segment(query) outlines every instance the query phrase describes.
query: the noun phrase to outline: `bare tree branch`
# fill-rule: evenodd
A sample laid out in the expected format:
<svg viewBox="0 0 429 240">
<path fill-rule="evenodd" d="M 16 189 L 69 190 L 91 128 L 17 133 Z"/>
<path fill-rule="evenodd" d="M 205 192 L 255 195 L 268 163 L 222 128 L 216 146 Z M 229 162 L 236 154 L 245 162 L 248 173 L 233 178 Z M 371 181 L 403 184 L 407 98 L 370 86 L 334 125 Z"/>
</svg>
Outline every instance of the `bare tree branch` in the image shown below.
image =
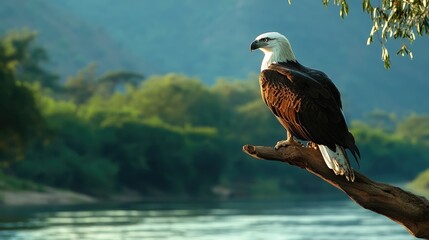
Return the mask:
<svg viewBox="0 0 429 240">
<path fill-rule="evenodd" d="M 245 145 L 243 151 L 253 157 L 258 159 L 279 161 L 303 168 L 321 178 L 330 184 L 346 193 L 351 199 L 364 208 L 385 216 L 402 225 L 415 237 L 429 239 L 429 201 L 423 197 L 417 196 L 400 188 L 386 184 L 373 181 L 361 174 L 355 171 L 355 182 L 346 181 L 345 177 L 335 175 L 325 164 L 319 151 L 312 148 L 308 148 L 296 146 L 291 146 L 274 151 L 273 147 Z"/>
</svg>

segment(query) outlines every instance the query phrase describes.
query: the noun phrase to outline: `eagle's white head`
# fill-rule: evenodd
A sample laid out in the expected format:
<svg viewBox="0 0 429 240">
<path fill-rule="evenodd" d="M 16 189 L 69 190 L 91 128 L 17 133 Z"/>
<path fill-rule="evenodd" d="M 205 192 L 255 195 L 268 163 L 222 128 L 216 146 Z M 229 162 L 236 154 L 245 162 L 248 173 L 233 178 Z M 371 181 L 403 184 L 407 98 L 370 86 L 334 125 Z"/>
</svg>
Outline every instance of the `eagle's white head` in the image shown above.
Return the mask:
<svg viewBox="0 0 429 240">
<path fill-rule="evenodd" d="M 277 32 L 268 32 L 260 35 L 256 37 L 255 41 L 252 42 L 251 47 L 251 51 L 258 49 L 262 51 L 265 55 L 261 67 L 261 71 L 267 69 L 270 64 L 275 62 L 279 62 L 296 61 L 296 59 L 289 42 L 287 38 L 283 35 Z"/>
</svg>

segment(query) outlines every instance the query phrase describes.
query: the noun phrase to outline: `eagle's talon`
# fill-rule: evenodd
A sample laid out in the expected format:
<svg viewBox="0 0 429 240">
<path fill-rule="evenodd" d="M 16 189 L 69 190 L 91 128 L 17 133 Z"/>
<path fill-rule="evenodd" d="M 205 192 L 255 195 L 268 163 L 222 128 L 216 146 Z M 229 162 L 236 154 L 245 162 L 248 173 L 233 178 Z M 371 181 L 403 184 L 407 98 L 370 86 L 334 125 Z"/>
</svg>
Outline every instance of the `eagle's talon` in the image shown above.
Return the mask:
<svg viewBox="0 0 429 240">
<path fill-rule="evenodd" d="M 306 146 L 307 148 L 311 148 L 317 150 L 318 149 L 318 145 L 316 143 L 309 141 Z"/>
<path fill-rule="evenodd" d="M 287 147 L 288 143 L 287 145 L 287 141 L 278 141 L 274 147 L 275 150 L 277 150 L 282 147 Z"/>
<path fill-rule="evenodd" d="M 277 150 L 282 147 L 295 146 L 302 146 L 300 147 L 304 146 L 300 143 L 293 140 L 289 140 L 291 139 L 287 140 L 278 141 L 274 147 L 275 150 Z"/>
</svg>

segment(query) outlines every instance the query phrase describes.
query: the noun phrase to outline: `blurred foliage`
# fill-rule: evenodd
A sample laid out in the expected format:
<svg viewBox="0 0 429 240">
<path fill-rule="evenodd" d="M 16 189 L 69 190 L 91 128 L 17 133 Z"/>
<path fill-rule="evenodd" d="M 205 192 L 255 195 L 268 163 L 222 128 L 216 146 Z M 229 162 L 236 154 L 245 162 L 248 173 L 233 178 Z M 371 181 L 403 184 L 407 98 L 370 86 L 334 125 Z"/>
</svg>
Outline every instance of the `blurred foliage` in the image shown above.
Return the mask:
<svg viewBox="0 0 429 240">
<path fill-rule="evenodd" d="M 405 186 L 409 189 L 418 194 L 425 195 L 423 196 L 429 197 L 429 168 L 421 173 L 412 181 L 408 184 Z"/>
<path fill-rule="evenodd" d="M 100 77 L 95 71 L 96 65 L 90 65 L 66 81 L 64 85 L 57 85 L 55 92 L 46 84 L 30 81 L 23 83 L 17 79 L 18 74 L 16 70 L 20 62 L 19 56 L 26 56 L 31 39 L 16 45 L 1 44 L 1 104 L 2 116 L 1 121 L 0 149 L 2 156 L 8 155 L 23 158 L 3 170 L 9 174 L 39 183 L 98 196 L 105 196 L 123 190 L 132 189 L 146 196 L 206 196 L 212 194 L 212 189 L 217 186 L 228 189 L 236 196 L 269 196 L 285 193 L 322 193 L 327 191 L 328 186 L 303 170 L 265 161 L 256 161 L 242 153 L 241 148 L 244 144 L 272 145 L 278 140 L 285 138 L 286 133 L 262 102 L 256 76 L 249 76 L 248 80 L 219 79 L 214 85 L 209 86 L 194 78 L 178 74 L 170 74 L 143 79 L 141 74 L 119 71 L 106 73 Z M 393 181 L 405 181 L 411 179 L 423 169 L 429 167 L 428 138 L 429 117 L 414 115 L 399 121 L 394 115 L 375 110 L 366 122 L 354 122 L 351 127 L 362 153 L 361 171 L 370 176 Z M 9 150 L 20 146 L 20 153 Z M 37 127 L 44 122 L 44 128 Z"/>
<path fill-rule="evenodd" d="M 136 73 L 124 71 L 120 71 L 110 72 L 100 77 L 97 76 L 97 72 L 96 69 L 97 67 L 95 63 L 89 65 L 80 71 L 79 71 L 77 75 L 69 77 L 65 82 L 63 91 L 65 91 L 69 98 L 78 104 L 86 102 L 90 98 L 95 95 L 105 98 L 110 96 L 115 93 L 116 89 L 122 89 L 128 84 L 135 86 L 143 79 L 142 75 Z"/>
<path fill-rule="evenodd" d="M 399 131 L 391 132 L 387 132 L 383 130 L 361 122 L 353 122 L 351 129 L 355 137 L 362 154 L 361 171 L 375 178 L 386 179 L 392 181 L 399 181 L 410 180 L 415 176 L 423 169 L 429 167 L 429 159 L 428 146 L 420 142 L 416 142 L 402 136 Z M 414 166 L 407 166 L 410 164 Z"/>
<path fill-rule="evenodd" d="M 371 29 L 367 44 L 370 45 L 376 36 L 381 44 L 382 50 L 382 59 L 386 68 L 390 68 L 390 59 L 388 51 L 386 47 L 387 42 L 390 38 L 405 40 L 410 44 L 416 39 L 416 33 L 420 36 L 429 35 L 429 1 L 427 0 L 404 1 L 400 0 L 384 0 L 380 1 L 362 0 L 362 5 L 363 11 L 369 15 L 373 25 Z M 332 0 L 333 3 L 340 6 L 340 17 L 348 16 L 349 6 L 346 0 Z M 397 53 L 399 55 L 408 55 L 413 59 L 413 55 L 406 42 L 403 42 Z M 326 7 L 331 1 L 329 0 L 322 0 L 322 2 Z"/>
<path fill-rule="evenodd" d="M 44 69 L 44 66 L 49 60 L 47 53 L 43 48 L 35 46 L 33 43 L 37 35 L 36 33 L 25 29 L 20 31 L 12 31 L 2 38 L 2 45 L 4 46 L 6 53 L 10 56 L 14 55 L 14 59 L 9 62 L 10 67 L 13 68 L 14 73 L 17 80 L 27 82 L 39 82 L 43 87 L 57 89 L 59 85 L 58 80 L 59 80 L 58 76 Z"/>
<path fill-rule="evenodd" d="M 34 59 L 34 51 L 29 44 L 34 39 L 34 35 L 30 33 L 19 34 L 13 33 L 4 37 L 0 37 L 0 133 L 0 164 L 4 165 L 14 160 L 23 158 L 23 151 L 28 141 L 40 132 L 43 125 L 43 120 L 31 91 L 20 79 L 24 80 L 29 75 L 42 77 L 44 71 L 40 71 L 39 61 Z M 44 78 L 39 78 L 40 81 Z"/>
<path fill-rule="evenodd" d="M 412 143 L 419 144 L 423 144 L 429 147 L 429 116 L 421 116 L 417 115 L 413 114 L 415 115 L 411 115 L 398 124 L 398 133 L 401 137 L 409 139 Z"/>
<path fill-rule="evenodd" d="M 390 113 L 388 113 L 384 111 L 379 109 L 376 109 L 371 112 L 366 114 L 366 122 L 373 127 L 377 128 L 390 133 L 394 132 L 398 123 L 398 120 L 396 114 Z"/>
</svg>

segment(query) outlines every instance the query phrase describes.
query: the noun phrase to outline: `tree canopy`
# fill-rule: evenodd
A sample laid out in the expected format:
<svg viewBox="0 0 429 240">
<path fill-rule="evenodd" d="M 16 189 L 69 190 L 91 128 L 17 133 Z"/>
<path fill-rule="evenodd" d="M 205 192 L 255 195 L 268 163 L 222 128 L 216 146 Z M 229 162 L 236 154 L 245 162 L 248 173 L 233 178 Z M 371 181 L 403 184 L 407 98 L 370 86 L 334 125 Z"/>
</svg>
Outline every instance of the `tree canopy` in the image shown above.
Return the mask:
<svg viewBox="0 0 429 240">
<path fill-rule="evenodd" d="M 40 133 L 43 125 L 43 119 L 37 106 L 36 101 L 32 92 L 22 80 L 27 79 L 30 75 L 36 78 L 40 81 L 47 80 L 43 77 L 47 75 L 39 66 L 39 59 L 34 52 L 42 53 L 40 49 L 35 49 L 31 47 L 31 43 L 34 38 L 33 34 L 26 33 L 20 34 L 14 33 L 4 37 L 0 37 L 0 136 L 0 163 L 5 164 L 10 162 L 16 159 L 23 158 L 23 152 L 29 140 Z"/>
<path fill-rule="evenodd" d="M 379 1 L 363 0 L 362 5 L 363 10 L 369 15 L 373 25 L 371 29 L 367 43 L 369 45 L 373 42 L 375 37 L 380 42 L 382 49 L 381 57 L 386 68 L 390 68 L 390 59 L 389 52 L 386 46 L 389 39 L 398 39 L 402 42 L 401 46 L 397 51 L 397 55 L 409 55 L 411 59 L 413 56 L 409 46 L 416 38 L 416 33 L 420 36 L 425 36 L 429 34 L 429 0 L 423 0 L 408 1 L 398 0 L 383 0 Z M 344 18 L 349 12 L 349 5 L 347 0 L 322 0 L 322 2 L 326 7 L 331 2 L 340 7 L 340 17 Z"/>
</svg>

